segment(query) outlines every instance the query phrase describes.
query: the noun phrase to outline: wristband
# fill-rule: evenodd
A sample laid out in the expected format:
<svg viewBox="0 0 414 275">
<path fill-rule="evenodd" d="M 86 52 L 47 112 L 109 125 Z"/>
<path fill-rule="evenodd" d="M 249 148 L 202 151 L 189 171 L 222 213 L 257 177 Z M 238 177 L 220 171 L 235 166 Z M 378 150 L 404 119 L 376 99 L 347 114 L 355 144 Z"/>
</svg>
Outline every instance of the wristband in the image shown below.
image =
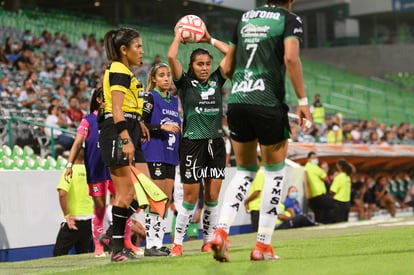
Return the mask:
<svg viewBox="0 0 414 275">
<path fill-rule="evenodd" d="M 308 99 L 307 97 L 303 97 L 303 98 L 298 99 L 298 104 L 299 106 L 303 106 L 308 105 Z"/>
<path fill-rule="evenodd" d="M 217 40 L 213 38 L 210 39 L 210 43 L 213 47 L 214 45 Z"/>
<path fill-rule="evenodd" d="M 72 162 L 68 162 L 66 166 L 66 168 L 72 168 L 73 167 L 73 163 Z"/>
<path fill-rule="evenodd" d="M 127 123 L 124 119 L 123 121 L 120 121 L 115 124 L 115 126 L 117 129 L 118 134 L 122 132 L 123 130 L 127 130 Z"/>
</svg>

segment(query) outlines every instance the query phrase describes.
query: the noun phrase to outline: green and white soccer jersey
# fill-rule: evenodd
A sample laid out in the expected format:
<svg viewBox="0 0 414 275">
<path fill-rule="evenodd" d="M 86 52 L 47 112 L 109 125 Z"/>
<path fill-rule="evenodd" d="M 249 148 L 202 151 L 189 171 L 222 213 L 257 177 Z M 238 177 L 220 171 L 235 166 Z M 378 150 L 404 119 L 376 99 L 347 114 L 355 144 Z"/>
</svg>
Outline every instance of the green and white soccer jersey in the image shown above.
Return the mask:
<svg viewBox="0 0 414 275">
<path fill-rule="evenodd" d="M 180 80 L 174 80 L 175 86 L 176 84 L 184 113 L 183 130 L 183 137 L 193 140 L 198 139 L 206 139 L 223 137 L 222 122 L 223 108 L 223 102 L 221 89 L 225 81 L 219 69 L 218 69 L 210 75 L 208 80 L 204 85 L 184 73 Z"/>
<path fill-rule="evenodd" d="M 302 41 L 303 34 L 302 21 L 298 16 L 284 9 L 264 6 L 244 13 L 234 32 L 232 42 L 236 47 L 236 66 L 233 78 L 233 83 L 229 97 L 229 103 L 252 104 L 266 106 L 273 106 L 285 100 L 285 77 L 284 54 L 284 40 L 289 37 L 295 37 Z"/>
</svg>

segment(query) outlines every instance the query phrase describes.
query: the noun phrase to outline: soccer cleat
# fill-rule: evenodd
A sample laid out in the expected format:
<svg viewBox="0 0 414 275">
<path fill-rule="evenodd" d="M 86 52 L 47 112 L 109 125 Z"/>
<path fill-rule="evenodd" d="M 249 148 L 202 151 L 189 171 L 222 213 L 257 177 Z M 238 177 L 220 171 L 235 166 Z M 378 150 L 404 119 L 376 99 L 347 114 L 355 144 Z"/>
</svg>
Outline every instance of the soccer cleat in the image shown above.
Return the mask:
<svg viewBox="0 0 414 275">
<path fill-rule="evenodd" d="M 167 256 L 170 254 L 166 252 L 161 250 L 162 249 L 159 249 L 155 246 L 152 247 L 148 249 L 147 247 L 144 252 L 144 256 Z"/>
<path fill-rule="evenodd" d="M 96 241 L 95 244 L 94 257 L 105 257 L 106 255 L 104 251 L 104 247 L 103 246 L 99 241 Z"/>
<path fill-rule="evenodd" d="M 111 257 L 111 261 L 114 262 L 119 262 L 133 260 L 138 260 L 138 259 L 131 250 L 125 248 L 120 251 L 116 253 L 112 253 Z"/>
<path fill-rule="evenodd" d="M 270 245 L 259 242 L 256 242 L 256 244 L 254 248 L 251 253 L 250 258 L 253 261 L 273 260 L 277 260 L 281 258 L 280 257 L 274 254 L 273 247 Z"/>
<path fill-rule="evenodd" d="M 209 252 L 213 251 L 211 242 L 208 242 L 204 244 L 203 245 L 201 249 L 202 252 Z"/>
<path fill-rule="evenodd" d="M 164 252 L 167 253 L 168 256 L 171 252 L 171 251 L 168 247 L 164 246 L 162 246 L 159 250 Z"/>
<path fill-rule="evenodd" d="M 124 244 L 125 248 L 126 248 L 132 251 L 135 255 L 140 256 L 144 255 L 144 250 L 132 244 L 132 242 L 127 240 L 124 240 Z"/>
<path fill-rule="evenodd" d="M 220 228 L 219 228 L 217 229 L 216 229 L 213 235 L 213 238 L 211 242 L 211 247 L 214 253 L 214 259 L 220 262 L 229 262 L 228 239 L 227 240 L 228 235 L 227 232 Z"/>
<path fill-rule="evenodd" d="M 169 256 L 182 256 L 182 245 L 176 244 L 174 243 L 170 253 Z"/>
<path fill-rule="evenodd" d="M 112 249 L 112 238 L 105 234 L 101 234 L 103 235 L 98 236 L 98 239 L 100 243 L 103 247 L 109 251 L 113 250 Z"/>
</svg>

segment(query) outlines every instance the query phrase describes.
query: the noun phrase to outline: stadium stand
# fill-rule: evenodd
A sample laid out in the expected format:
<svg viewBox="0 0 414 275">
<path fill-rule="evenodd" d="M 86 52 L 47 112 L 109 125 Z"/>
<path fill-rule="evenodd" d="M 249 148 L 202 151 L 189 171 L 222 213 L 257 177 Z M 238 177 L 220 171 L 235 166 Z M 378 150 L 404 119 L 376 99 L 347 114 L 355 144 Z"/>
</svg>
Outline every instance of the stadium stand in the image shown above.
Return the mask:
<svg viewBox="0 0 414 275">
<path fill-rule="evenodd" d="M 359 119 L 371 123 L 371 127 L 359 127 L 362 142 L 367 142 L 365 133 L 378 129 L 381 122 L 386 123 L 395 137 L 384 146 L 352 145 L 348 146 L 314 145 L 308 146 L 295 142 L 288 157 L 300 164 L 301 159 L 310 149 L 317 150 L 321 155 L 321 159 L 326 160 L 332 166 L 338 157 L 346 157 L 358 164 L 361 170 L 376 172 L 382 170 L 388 172 L 404 168 L 410 170 L 414 152 L 403 146 L 386 147 L 395 144 L 414 144 L 414 132 L 412 127 L 401 122 L 411 122 L 414 118 L 412 89 L 414 85 L 413 76 L 408 74 L 386 75 L 384 79 L 370 78 L 355 74 L 341 68 L 319 62 L 303 59 L 305 83 L 309 98 L 319 93 L 329 116 L 340 112 L 346 120 L 356 124 Z M 19 171 L 19 175 L 37 170 L 47 171 L 47 175 L 54 175 L 55 170 L 59 170 L 66 166 L 67 159 L 60 154 L 62 150 L 51 141 L 44 133 L 44 120 L 47 114 L 45 109 L 26 110 L 20 106 L 17 95 L 0 91 L 0 172 Z M 32 50 L 38 57 L 43 53 L 51 57 L 60 50 L 74 72 L 78 65 L 90 62 L 93 70 L 99 73 L 106 62 L 104 54 L 93 58 L 75 47 L 82 34 L 93 34 L 99 42 L 109 28 L 114 27 L 98 17 L 81 18 L 67 12 L 56 10 L 48 12 L 31 9 L 24 9 L 15 14 L 0 8 L 0 46 L 4 45 L 7 37 L 11 37 L 16 43 L 21 43 L 25 31 L 29 29 L 33 36 L 38 37 L 46 30 L 51 34 L 60 33 L 66 35 L 72 47 L 65 47 L 51 43 L 43 43 Z M 144 64 L 147 68 L 158 53 L 162 60 L 166 61 L 166 54 L 172 38 L 172 30 L 153 25 L 137 26 L 143 38 L 146 59 Z M 8 64 L 0 64 L 0 79 L 7 78 L 10 90 L 22 89 L 23 80 L 27 77 L 27 73 L 17 71 Z M 51 95 L 55 95 L 58 82 L 40 78 L 38 83 L 39 89 L 45 96 L 43 100 L 46 105 Z M 193 49 L 200 46 L 196 44 L 182 45 L 185 50 L 179 52 L 179 59 L 185 61 Z M 287 85 L 288 103 L 296 106 L 296 97 L 289 81 Z M 202 44 L 216 56 L 220 56 L 219 52 L 209 45 Z M 387 214 L 381 209 L 375 213 L 375 217 L 382 217 Z M 73 89 L 73 85 L 65 85 L 69 96 Z M 408 156 L 400 157 L 397 163 L 393 161 L 405 152 L 411 152 Z M 402 210 L 406 214 L 412 213 L 412 208 L 406 208 Z M 351 220 L 357 219 L 356 214 L 350 213 Z M 138 77 L 145 82 L 145 72 Z M 44 69 L 44 63 L 36 69 L 40 71 Z M 387 151 L 386 159 L 382 150 Z M 349 139 L 344 142 L 353 143 Z M 371 158 L 366 158 L 369 152 Z M 29 244 L 34 247 L 39 244 Z M 392 128 L 392 124 L 399 126 Z M 229 82 L 225 88 L 229 88 Z"/>
</svg>

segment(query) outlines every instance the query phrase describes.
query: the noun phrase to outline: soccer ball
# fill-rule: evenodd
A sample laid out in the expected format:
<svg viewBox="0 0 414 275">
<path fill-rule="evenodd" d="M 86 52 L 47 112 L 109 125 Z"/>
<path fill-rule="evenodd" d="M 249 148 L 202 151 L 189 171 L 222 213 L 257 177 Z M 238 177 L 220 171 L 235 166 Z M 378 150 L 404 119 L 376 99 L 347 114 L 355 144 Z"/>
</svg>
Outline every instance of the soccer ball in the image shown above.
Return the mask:
<svg viewBox="0 0 414 275">
<path fill-rule="evenodd" d="M 195 15 L 187 15 L 183 17 L 178 21 L 178 31 L 180 35 L 184 42 L 191 43 L 196 43 L 200 41 L 204 35 L 205 33 L 205 24 L 201 18 Z"/>
</svg>

